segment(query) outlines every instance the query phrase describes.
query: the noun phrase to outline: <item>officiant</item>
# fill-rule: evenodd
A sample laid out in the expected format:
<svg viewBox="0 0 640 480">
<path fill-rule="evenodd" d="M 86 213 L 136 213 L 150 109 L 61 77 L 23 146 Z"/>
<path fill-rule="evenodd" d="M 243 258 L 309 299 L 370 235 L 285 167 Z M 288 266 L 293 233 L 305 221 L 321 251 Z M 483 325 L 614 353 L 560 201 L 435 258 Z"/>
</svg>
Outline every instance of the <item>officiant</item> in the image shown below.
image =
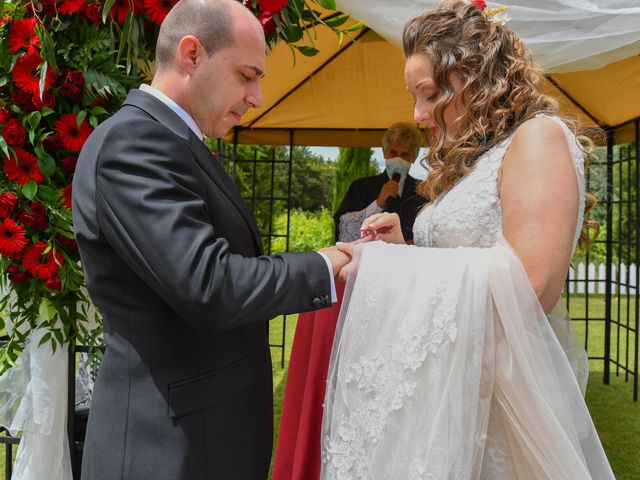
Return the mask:
<svg viewBox="0 0 640 480">
<path fill-rule="evenodd" d="M 382 140 L 385 170 L 380 174 L 359 179 L 351 184 L 340 206 L 334 215 L 335 233 L 336 241 L 349 242 L 360 238 L 360 228 L 364 219 L 376 213 L 385 212 L 398 213 L 400 217 L 404 236 L 409 240 L 413 238 L 412 231 L 414 221 L 418 212 L 426 202 L 426 198 L 418 192 L 419 183 L 425 178 L 425 172 L 417 160 L 424 136 L 414 124 L 399 122 L 390 126 L 385 133 Z"/>
</svg>

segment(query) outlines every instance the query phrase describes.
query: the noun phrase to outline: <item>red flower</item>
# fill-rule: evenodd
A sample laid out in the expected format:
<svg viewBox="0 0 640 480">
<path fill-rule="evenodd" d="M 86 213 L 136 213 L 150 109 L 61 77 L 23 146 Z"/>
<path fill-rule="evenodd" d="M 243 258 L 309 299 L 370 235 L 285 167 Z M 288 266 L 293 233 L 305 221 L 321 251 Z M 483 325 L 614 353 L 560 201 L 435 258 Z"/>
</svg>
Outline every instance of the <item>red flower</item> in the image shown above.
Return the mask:
<svg viewBox="0 0 640 480">
<path fill-rule="evenodd" d="M 78 129 L 77 123 L 77 116 L 74 114 L 65 114 L 55 122 L 55 129 L 61 140 L 64 147 L 69 150 L 79 152 L 87 139 L 92 132 L 92 129 L 85 118 Z"/>
<path fill-rule="evenodd" d="M 128 14 L 131 9 L 131 6 L 129 0 L 115 0 L 109 12 L 109 17 L 113 19 L 120 24 L 124 24 L 125 21 Z"/>
<path fill-rule="evenodd" d="M 7 256 L 13 256 L 19 254 L 27 244 L 28 240 L 25 236 L 25 231 L 23 227 L 17 224 L 14 220 L 8 218 L 1 222 L 0 223 L 0 254 Z"/>
<path fill-rule="evenodd" d="M 63 145 L 60 137 L 56 134 L 52 135 L 51 135 L 44 139 L 42 143 L 44 147 L 47 151 L 51 151 L 63 148 Z"/>
<path fill-rule="evenodd" d="M 471 4 L 476 7 L 482 11 L 484 11 L 486 8 L 486 2 L 483 0 L 471 0 Z"/>
<path fill-rule="evenodd" d="M 76 85 L 67 82 L 60 86 L 58 91 L 59 95 L 70 98 L 78 103 L 82 102 L 84 96 L 82 88 Z"/>
<path fill-rule="evenodd" d="M 73 173 L 75 170 L 78 158 L 76 157 L 78 156 L 67 156 L 63 158 L 61 163 L 62 169 L 69 173 Z"/>
<path fill-rule="evenodd" d="M 257 2 L 261 12 L 268 15 L 273 15 L 278 13 L 288 4 L 288 0 L 257 0 Z"/>
<path fill-rule="evenodd" d="M 97 96 L 94 101 L 90 104 L 89 108 L 93 108 L 96 106 L 103 106 L 105 103 L 105 98 L 101 96 Z"/>
<path fill-rule="evenodd" d="M 22 49 L 26 51 L 30 54 L 37 53 L 37 48 L 39 45 L 39 39 L 35 31 L 36 18 L 28 18 L 21 20 L 15 21 L 11 27 L 8 36 L 8 45 L 11 52 L 16 53 Z"/>
<path fill-rule="evenodd" d="M 54 251 L 51 247 L 47 253 L 44 252 L 49 246 L 45 241 L 40 241 L 26 248 L 23 255 L 22 260 L 23 267 L 31 274 L 40 278 L 40 279 L 47 280 L 56 276 L 60 266 L 64 263 L 64 259 L 60 253 L 56 251 L 54 257 Z"/>
<path fill-rule="evenodd" d="M 20 209 L 18 212 L 18 219 L 21 223 L 38 231 L 42 232 L 49 226 L 49 222 L 45 212 L 45 208 L 43 204 L 39 202 L 35 202 L 30 205 L 30 212 L 24 209 Z"/>
<path fill-rule="evenodd" d="M 63 204 L 70 210 L 72 209 L 72 184 L 68 184 L 63 190 L 62 195 Z"/>
<path fill-rule="evenodd" d="M 87 19 L 90 23 L 97 24 L 102 24 L 102 7 L 100 3 L 91 3 L 86 5 L 84 12 Z"/>
<path fill-rule="evenodd" d="M 84 85 L 84 78 L 83 73 L 77 70 L 71 70 L 67 73 L 66 77 L 68 81 L 72 84 L 80 87 Z"/>
<path fill-rule="evenodd" d="M 36 110 L 41 110 L 45 107 L 52 109 L 54 109 L 56 105 L 56 97 L 48 91 L 44 91 L 43 95 L 41 100 L 38 94 L 37 94 L 32 97 L 32 104 Z"/>
<path fill-rule="evenodd" d="M 23 147 L 27 139 L 27 134 L 25 129 L 21 123 L 17 119 L 13 118 L 10 118 L 5 121 L 5 126 L 2 132 L 2 135 L 9 146 L 16 147 Z"/>
<path fill-rule="evenodd" d="M 57 274 L 52 277 L 46 280 L 45 284 L 47 288 L 48 288 L 52 290 L 60 290 L 61 288 L 61 281 L 60 277 Z"/>
<path fill-rule="evenodd" d="M 74 239 L 66 237 L 60 234 L 58 234 L 56 238 L 60 244 L 64 246 L 68 249 L 72 251 L 77 250 L 77 243 Z"/>
<path fill-rule="evenodd" d="M 20 185 L 24 185 L 28 180 L 33 180 L 40 184 L 44 181 L 44 177 L 38 166 L 37 157 L 21 148 L 17 147 L 12 155 L 13 158 L 9 157 L 5 158 L 3 170 L 8 179 L 16 181 Z"/>
<path fill-rule="evenodd" d="M 45 16 L 54 17 L 57 15 L 57 11 L 56 0 L 40 0 L 39 3 L 41 4 L 42 8 L 42 12 Z"/>
<path fill-rule="evenodd" d="M 11 73 L 14 83 L 23 90 L 39 97 L 39 91 L 40 73 L 37 69 L 43 61 L 38 53 L 21 56 L 17 61 Z M 50 87 L 54 80 L 54 76 L 50 68 L 48 69 L 45 81 L 45 85 L 44 89 L 46 90 Z"/>
<path fill-rule="evenodd" d="M 0 217 L 6 217 L 10 216 L 13 212 L 18 203 L 18 197 L 12 192 L 6 192 L 1 194 L 0 195 Z"/>
<path fill-rule="evenodd" d="M 265 14 L 264 12 L 260 12 L 257 17 L 261 24 L 264 32 L 265 37 L 268 38 L 271 33 L 276 29 L 276 23 L 271 14 Z"/>
<path fill-rule="evenodd" d="M 15 89 L 12 94 L 12 102 L 17 105 L 21 108 L 24 114 L 32 113 L 36 109 L 32 102 L 33 95 L 30 94 L 20 89 Z"/>
<path fill-rule="evenodd" d="M 149 16 L 152 21 L 157 24 L 160 25 L 173 6 L 177 3 L 177 0 L 144 0 L 144 10 Z"/>
<path fill-rule="evenodd" d="M 25 282 L 28 278 L 29 274 L 21 269 L 17 264 L 11 264 L 7 269 L 8 277 L 11 282 L 16 283 L 21 283 Z"/>
<path fill-rule="evenodd" d="M 49 225 L 49 220 L 44 212 L 44 206 L 40 203 L 33 203 L 31 206 L 31 212 L 29 212 L 22 207 L 18 212 L 18 219 L 21 223 L 38 231 L 39 232 L 44 232 Z M 34 208 L 39 206 L 43 208 Z"/>
<path fill-rule="evenodd" d="M 82 11 L 85 5 L 85 0 L 62 0 L 58 5 L 58 10 L 63 14 L 71 15 Z"/>
</svg>

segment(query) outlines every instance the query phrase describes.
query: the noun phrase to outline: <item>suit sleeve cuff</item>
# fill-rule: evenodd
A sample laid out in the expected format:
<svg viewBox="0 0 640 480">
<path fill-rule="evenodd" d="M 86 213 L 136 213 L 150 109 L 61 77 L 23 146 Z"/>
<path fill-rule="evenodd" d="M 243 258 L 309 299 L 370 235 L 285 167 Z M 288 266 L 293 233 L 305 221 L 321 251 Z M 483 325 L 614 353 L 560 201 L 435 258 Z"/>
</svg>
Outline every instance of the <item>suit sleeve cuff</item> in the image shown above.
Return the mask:
<svg viewBox="0 0 640 480">
<path fill-rule="evenodd" d="M 318 252 L 323 258 L 326 262 L 330 279 L 331 297 L 332 304 L 337 302 L 337 296 L 334 277 L 333 274 L 333 269 L 330 261 L 326 255 L 320 252 Z"/>
</svg>

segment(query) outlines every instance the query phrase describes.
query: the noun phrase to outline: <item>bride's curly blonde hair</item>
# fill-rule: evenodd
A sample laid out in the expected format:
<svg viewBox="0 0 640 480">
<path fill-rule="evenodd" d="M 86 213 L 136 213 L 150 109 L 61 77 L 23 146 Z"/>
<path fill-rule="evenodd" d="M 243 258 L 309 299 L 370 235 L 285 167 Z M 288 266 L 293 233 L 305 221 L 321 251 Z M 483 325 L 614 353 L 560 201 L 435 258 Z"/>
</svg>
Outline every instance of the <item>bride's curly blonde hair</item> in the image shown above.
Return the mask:
<svg viewBox="0 0 640 480">
<path fill-rule="evenodd" d="M 510 29 L 499 23 L 490 21 L 478 7 L 461 0 L 445 1 L 436 9 L 411 19 L 403 29 L 403 47 L 405 59 L 415 55 L 425 55 L 432 63 L 434 80 L 442 92 L 435 104 L 432 117 L 438 126 L 437 132 L 429 138 L 430 151 L 425 159 L 429 167 L 429 176 L 421 185 L 422 193 L 432 199 L 451 190 L 458 180 L 470 172 L 479 156 L 514 133 L 518 126 L 540 113 L 559 116 L 557 101 L 539 91 L 537 86 L 542 76 L 522 42 Z M 453 72 L 464 82 L 460 95 L 466 110 L 458 122 L 461 127 L 454 146 L 446 146 L 447 130 L 443 113 L 454 100 L 455 94 L 450 78 Z M 587 193 L 585 209 L 585 221 L 580 239 L 581 244 L 587 246 L 590 242 L 589 229 L 598 229 L 597 222 L 586 220 L 586 214 L 596 203 L 595 198 Z"/>
</svg>

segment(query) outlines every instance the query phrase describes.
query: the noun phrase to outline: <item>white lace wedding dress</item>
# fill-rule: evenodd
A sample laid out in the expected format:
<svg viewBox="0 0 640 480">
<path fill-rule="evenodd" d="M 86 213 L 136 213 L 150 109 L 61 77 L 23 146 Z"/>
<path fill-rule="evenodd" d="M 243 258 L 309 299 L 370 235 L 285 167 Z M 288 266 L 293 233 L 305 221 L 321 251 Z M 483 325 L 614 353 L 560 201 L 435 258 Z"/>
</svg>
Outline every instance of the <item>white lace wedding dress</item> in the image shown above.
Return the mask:
<svg viewBox="0 0 640 480">
<path fill-rule="evenodd" d="M 357 274 L 349 279 L 336 333 L 329 372 L 323 424 L 323 480 L 389 479 L 406 480 L 607 479 L 614 478 L 590 417 L 574 372 L 580 362 L 566 356 L 570 346 L 560 344 L 532 289 L 520 260 L 502 236 L 502 216 L 497 184 L 498 171 L 511 139 L 507 139 L 479 157 L 474 170 L 417 218 L 414 227 L 415 246 L 369 243 L 360 248 Z M 572 134 L 563 124 L 578 174 L 580 199 L 584 198 L 583 155 Z M 576 228 L 576 242 L 582 222 L 581 215 Z M 558 331 L 568 326 L 557 323 Z"/>
</svg>

